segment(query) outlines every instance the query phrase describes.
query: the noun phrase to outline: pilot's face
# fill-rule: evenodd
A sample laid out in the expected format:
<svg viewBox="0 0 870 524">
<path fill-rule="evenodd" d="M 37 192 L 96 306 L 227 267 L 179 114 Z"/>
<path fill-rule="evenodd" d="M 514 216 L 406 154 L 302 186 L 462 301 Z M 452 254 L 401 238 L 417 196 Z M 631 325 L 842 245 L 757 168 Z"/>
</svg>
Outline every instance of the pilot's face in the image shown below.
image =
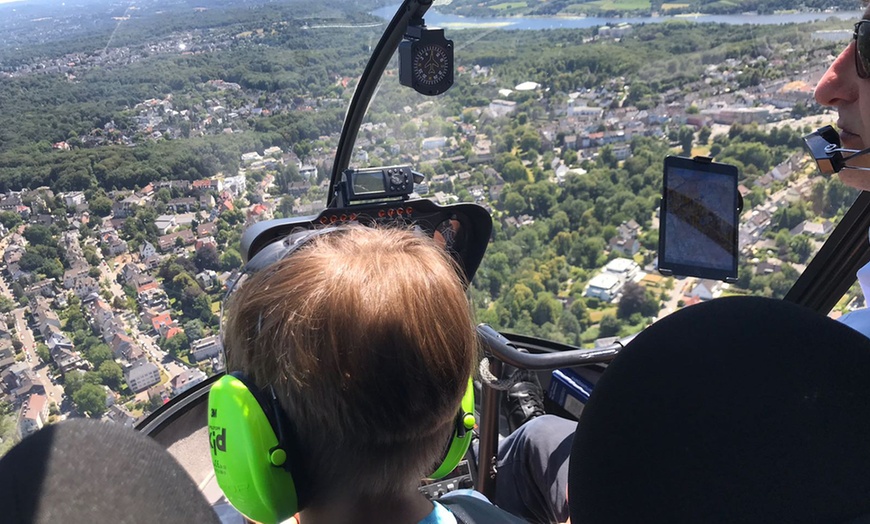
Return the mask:
<svg viewBox="0 0 870 524">
<path fill-rule="evenodd" d="M 815 98 L 820 104 L 837 108 L 839 116 L 836 124 L 840 131 L 840 137 L 844 148 L 860 150 L 870 147 L 870 79 L 863 79 L 858 76 L 856 65 L 856 45 L 854 39 L 839 55 L 825 73 L 815 89 Z M 864 190 L 870 190 L 870 171 L 844 169 L 838 173 L 842 181 L 849 186 Z M 870 155 L 864 155 L 851 161 L 849 163 L 870 168 Z M 864 12 L 863 19 L 870 19 L 870 5 Z"/>
</svg>

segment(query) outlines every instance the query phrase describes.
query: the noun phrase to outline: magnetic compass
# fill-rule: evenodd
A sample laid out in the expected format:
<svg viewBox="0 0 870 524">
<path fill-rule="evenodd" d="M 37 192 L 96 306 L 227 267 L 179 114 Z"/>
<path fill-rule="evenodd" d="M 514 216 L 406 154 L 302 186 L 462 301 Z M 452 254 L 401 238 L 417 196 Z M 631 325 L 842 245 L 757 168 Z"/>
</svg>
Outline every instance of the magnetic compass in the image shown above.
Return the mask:
<svg viewBox="0 0 870 524">
<path fill-rule="evenodd" d="M 453 64 L 453 43 L 445 38 L 443 29 L 420 26 L 409 26 L 405 39 L 399 45 L 400 62 L 399 66 L 400 80 L 401 84 L 413 88 L 419 93 L 430 96 L 441 94 L 451 87 L 454 79 Z"/>
</svg>

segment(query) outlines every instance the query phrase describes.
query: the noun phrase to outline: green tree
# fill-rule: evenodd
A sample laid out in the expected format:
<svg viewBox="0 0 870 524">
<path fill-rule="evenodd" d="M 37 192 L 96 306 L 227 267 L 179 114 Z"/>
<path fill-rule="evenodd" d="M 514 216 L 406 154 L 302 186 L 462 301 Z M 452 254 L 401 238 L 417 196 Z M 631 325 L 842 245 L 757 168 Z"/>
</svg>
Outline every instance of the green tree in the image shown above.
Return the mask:
<svg viewBox="0 0 870 524">
<path fill-rule="evenodd" d="M 241 267 L 242 260 L 238 250 L 230 248 L 223 252 L 220 256 L 220 264 L 222 270 L 229 271 Z"/>
<path fill-rule="evenodd" d="M 53 247 L 57 246 L 55 237 L 57 233 L 54 229 L 48 226 L 44 226 L 39 224 L 32 224 L 25 229 L 23 235 L 30 244 L 48 246 Z"/>
<path fill-rule="evenodd" d="M 196 253 L 194 257 L 194 262 L 198 270 L 202 271 L 206 269 L 215 270 L 220 269 L 220 258 L 216 248 L 213 244 L 204 244 Z"/>
<path fill-rule="evenodd" d="M 644 287 L 634 282 L 627 282 L 623 287 L 621 292 L 622 296 L 618 305 L 617 312 L 617 317 L 621 319 L 627 319 L 636 313 L 640 313 L 642 316 L 647 317 L 655 315 L 658 311 L 658 302 L 655 297 L 648 293 Z"/>
<path fill-rule="evenodd" d="M 509 191 L 504 196 L 504 210 L 511 216 L 518 216 L 524 213 L 526 209 L 526 201 L 520 194 L 514 191 Z"/>
<path fill-rule="evenodd" d="M 0 214 L 0 224 L 1 224 L 8 229 L 11 229 L 21 224 L 23 220 L 20 215 L 14 212 L 10 211 L 2 211 Z"/>
<path fill-rule="evenodd" d="M 198 319 L 194 319 L 184 323 L 183 327 L 184 331 L 188 338 L 188 340 L 192 340 L 194 341 L 204 337 L 205 335 L 204 326 L 202 321 Z"/>
<path fill-rule="evenodd" d="M 16 307 L 15 303 L 12 299 L 5 295 L 0 295 L 0 312 L 7 313 Z"/>
<path fill-rule="evenodd" d="M 112 212 L 113 203 L 111 199 L 105 196 L 98 196 L 88 202 L 88 207 L 91 212 L 100 217 L 108 217 Z"/>
<path fill-rule="evenodd" d="M 619 334 L 622 324 L 618 318 L 612 315 L 608 314 L 603 316 L 599 324 L 599 337 L 606 337 L 615 336 Z"/>
<path fill-rule="evenodd" d="M 117 391 L 122 383 L 123 377 L 123 372 L 120 366 L 115 361 L 107 360 L 101 363 L 97 371 L 102 383 L 111 389 Z"/>
<path fill-rule="evenodd" d="M 43 343 L 40 342 L 36 344 L 36 351 L 37 355 L 42 361 L 47 363 L 51 362 L 51 358 L 49 348 Z"/>
<path fill-rule="evenodd" d="M 555 324 L 558 321 L 562 308 L 561 304 L 549 293 L 541 293 L 535 303 L 534 309 L 532 313 L 532 319 L 535 324 L 542 326 L 547 322 Z"/>
<path fill-rule="evenodd" d="M 563 152 L 562 158 L 565 164 L 569 166 L 576 164 L 578 157 L 577 152 L 573 150 L 569 149 L 565 149 L 564 154 Z"/>
<path fill-rule="evenodd" d="M 525 151 L 534 151 L 540 154 L 541 150 L 541 140 L 539 135 L 534 129 L 527 128 L 520 138 L 520 147 Z"/>
<path fill-rule="evenodd" d="M 505 164 L 502 170 L 501 174 L 505 181 L 510 182 L 516 182 L 528 180 L 528 177 L 526 169 L 521 162 L 516 159 Z"/>
<path fill-rule="evenodd" d="M 599 161 L 602 166 L 614 169 L 618 166 L 618 161 L 613 151 L 613 146 L 607 145 L 600 149 L 599 156 Z"/>
<path fill-rule="evenodd" d="M 68 398 L 72 398 L 75 393 L 84 385 L 84 374 L 76 370 L 72 370 L 64 374 L 64 392 Z"/>
<path fill-rule="evenodd" d="M 165 351 L 175 357 L 179 356 L 183 351 L 189 348 L 189 342 L 185 333 L 178 333 L 169 339 L 161 338 L 158 344 Z"/>
<path fill-rule="evenodd" d="M 691 156 L 694 137 L 694 130 L 688 126 L 681 126 L 678 132 L 678 140 L 682 148 L 681 153 L 682 155 L 687 157 Z"/>
<path fill-rule="evenodd" d="M 100 419 L 106 410 L 106 393 L 102 386 L 86 383 L 80 387 L 72 397 L 73 401 L 81 412 L 89 414 L 92 419 Z"/>
<path fill-rule="evenodd" d="M 558 326 L 558 328 L 565 337 L 567 342 L 571 344 L 578 345 L 580 341 L 580 336 L 582 333 L 582 327 L 576 316 L 570 311 L 563 311 L 560 316 Z"/>
<path fill-rule="evenodd" d="M 789 241 L 790 251 L 796 255 L 798 263 L 805 263 L 809 258 L 812 253 L 813 247 L 812 240 L 806 235 L 801 234 L 795 236 Z"/>
</svg>

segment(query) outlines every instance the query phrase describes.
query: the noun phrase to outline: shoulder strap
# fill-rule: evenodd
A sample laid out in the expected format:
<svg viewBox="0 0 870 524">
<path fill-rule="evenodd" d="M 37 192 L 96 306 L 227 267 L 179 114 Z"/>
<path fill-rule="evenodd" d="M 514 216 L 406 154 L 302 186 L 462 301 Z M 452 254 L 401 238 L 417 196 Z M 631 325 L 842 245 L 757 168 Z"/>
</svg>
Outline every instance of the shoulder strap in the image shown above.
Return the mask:
<svg viewBox="0 0 870 524">
<path fill-rule="evenodd" d="M 453 495 L 449 497 L 438 499 L 438 502 L 448 508 L 451 513 L 463 524 L 526 524 L 525 521 L 485 501 L 466 495 Z"/>
</svg>

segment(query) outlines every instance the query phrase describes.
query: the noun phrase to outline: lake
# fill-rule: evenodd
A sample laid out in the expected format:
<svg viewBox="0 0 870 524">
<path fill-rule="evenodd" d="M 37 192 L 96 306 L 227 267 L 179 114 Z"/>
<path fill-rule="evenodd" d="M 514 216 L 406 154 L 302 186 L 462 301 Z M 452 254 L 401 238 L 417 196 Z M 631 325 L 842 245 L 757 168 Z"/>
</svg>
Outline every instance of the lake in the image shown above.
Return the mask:
<svg viewBox="0 0 870 524">
<path fill-rule="evenodd" d="M 863 16 L 863 11 L 847 11 L 827 13 L 817 12 L 763 15 L 751 14 L 723 15 L 704 15 L 612 18 L 601 17 L 467 17 L 440 13 L 435 9 L 430 9 L 425 16 L 427 25 L 454 29 L 471 28 L 498 28 L 516 30 L 535 30 L 569 28 L 585 28 L 623 23 L 636 24 L 659 23 L 671 20 L 687 20 L 703 23 L 750 24 L 766 25 L 775 24 L 802 23 L 835 18 L 846 20 L 858 20 Z M 389 20 L 398 8 L 398 4 L 377 9 L 372 14 Z"/>
</svg>

